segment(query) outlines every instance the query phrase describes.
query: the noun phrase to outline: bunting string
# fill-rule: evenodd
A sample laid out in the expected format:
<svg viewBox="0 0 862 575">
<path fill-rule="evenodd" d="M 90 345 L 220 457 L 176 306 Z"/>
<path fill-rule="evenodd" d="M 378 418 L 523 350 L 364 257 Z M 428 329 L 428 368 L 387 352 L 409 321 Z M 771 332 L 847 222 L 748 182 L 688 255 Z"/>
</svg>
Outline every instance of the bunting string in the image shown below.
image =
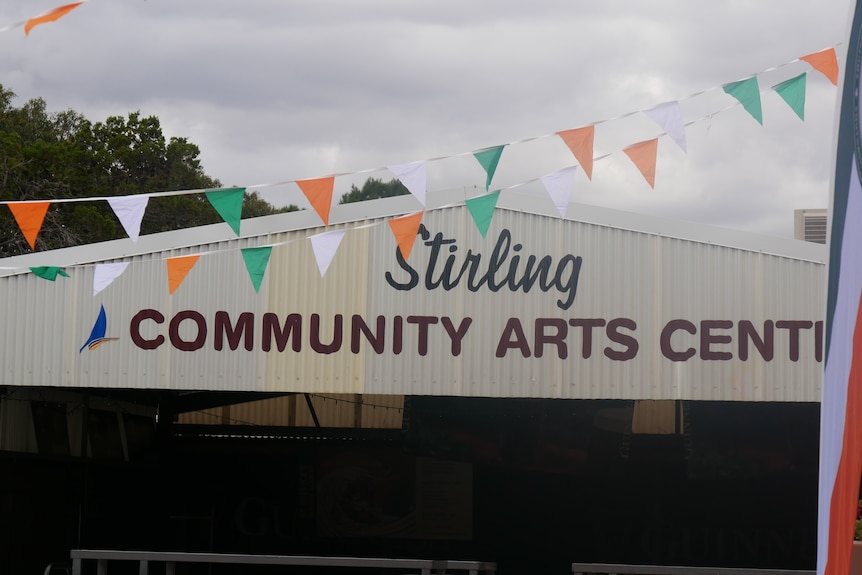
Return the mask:
<svg viewBox="0 0 862 575">
<path fill-rule="evenodd" d="M 799 62 L 805 62 L 837 85 L 838 69 L 834 46 L 796 59 L 739 80 L 697 92 L 675 101 L 601 120 L 572 129 L 513 141 L 500 145 L 403 164 L 340 173 L 304 180 L 288 180 L 231 188 L 159 191 L 128 196 L 100 196 L 21 201 L 7 200 L 0 203 L 7 205 L 31 248 L 35 250 L 37 236 L 50 203 L 108 201 L 132 242 L 138 241 L 141 220 L 149 198 L 202 193 L 239 238 L 243 198 L 246 190 L 295 184 L 306 197 L 324 225 L 328 228 L 335 178 L 390 170 L 423 206 L 421 211 L 387 220 L 404 258 L 408 258 L 424 213 L 426 201 L 426 163 L 472 155 L 485 172 L 485 193 L 463 200 L 483 237 L 488 229 L 500 192 L 541 181 L 563 218 L 574 183 L 574 173 L 579 165 L 591 180 L 593 164 L 622 151 L 634 163 L 650 186 L 654 188 L 658 140 L 667 135 L 686 153 L 685 128 L 700 122 L 711 122 L 715 116 L 740 106 L 762 125 L 761 89 L 757 81 L 759 75 Z M 490 191 L 496 169 L 506 148 L 550 137 L 561 138 L 573 154 L 578 164 Z M 636 142 L 613 152 L 595 156 L 593 146 L 595 126 L 635 115 L 642 112 L 661 128 L 661 132 L 653 138 Z M 719 89 L 737 101 L 721 109 L 687 122 L 683 120 L 679 102 Z M 302 240 L 295 239 L 263 246 L 241 248 L 244 260 L 255 290 L 259 289 L 273 247 Z M 310 239 L 321 276 L 325 273 L 345 232 L 337 230 L 313 235 Z M 804 122 L 805 72 L 772 87 Z M 215 250 L 179 257 L 165 258 L 168 266 L 169 291 L 172 295 L 201 256 L 229 250 Z M 94 285 L 94 296 L 125 271 L 127 263 L 96 264 L 98 285 Z M 27 21 L 0 29 L 7 30 L 23 24 L 27 31 L 39 24 L 56 20 L 84 2 L 63 6 Z M 28 270 L 50 282 L 69 275 L 59 266 L 43 266 Z M 26 270 L 0 267 L 18 274 Z"/>
<path fill-rule="evenodd" d="M 753 79 L 760 75 L 777 70 L 794 63 L 812 61 L 820 65 L 824 73 L 833 84 L 837 84 L 837 62 L 833 46 L 822 50 L 766 69 L 745 79 L 716 86 L 690 94 L 679 99 L 664 104 L 683 102 L 720 89 L 726 91 L 726 87 Z M 247 185 L 243 189 L 253 190 L 277 187 L 293 184 L 301 187 L 301 183 L 328 178 L 348 177 L 391 170 L 394 166 L 380 166 L 353 171 L 336 172 L 328 176 L 303 180 L 291 179 Z M 460 157 L 473 156 L 486 150 L 496 149 L 520 145 L 539 140 L 559 137 L 560 131 L 516 140 L 489 148 L 437 156 L 411 163 L 414 164 L 436 162 Z M 0 200 L 0 205 L 35 203 L 48 201 L 52 203 L 65 203 L 103 201 L 110 201 L 118 196 L 82 196 L 71 198 L 66 198 L 27 200 Z M 148 192 L 134 195 L 138 197 L 146 196 L 150 198 L 200 194 L 215 191 L 211 189 L 185 189 Z M 743 105 L 739 100 L 723 108 L 682 124 L 686 128 L 704 121 L 711 121 L 714 117 Z M 650 111 L 656 107 L 646 110 L 638 110 L 584 124 L 581 128 L 609 123 Z M 622 148 L 593 158 L 593 162 L 602 160 L 623 150 Z M 767 90 L 757 91 L 756 96 L 768 92 L 779 86 L 775 86 Z M 540 178 L 536 178 L 513 185 L 513 187 L 535 181 Z M 665 131 L 655 137 L 662 137 L 670 134 Z M 4 30 L 15 26 L 7 26 Z"/>
</svg>

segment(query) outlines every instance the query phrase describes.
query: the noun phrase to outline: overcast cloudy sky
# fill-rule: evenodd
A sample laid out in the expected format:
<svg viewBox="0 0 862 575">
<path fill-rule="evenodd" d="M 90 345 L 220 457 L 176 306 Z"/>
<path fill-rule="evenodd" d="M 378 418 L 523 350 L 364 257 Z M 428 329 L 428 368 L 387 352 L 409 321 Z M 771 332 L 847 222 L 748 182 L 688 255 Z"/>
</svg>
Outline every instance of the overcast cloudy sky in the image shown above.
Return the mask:
<svg viewBox="0 0 862 575">
<path fill-rule="evenodd" d="M 514 186 L 576 163 L 566 147 L 554 132 L 596 123 L 596 157 L 592 181 L 579 172 L 572 201 L 792 238 L 794 209 L 828 206 L 837 88 L 798 57 L 835 46 L 842 68 L 850 8 L 849 0 L 719 0 L 707 3 L 688 0 L 584 1 L 568 0 L 250 0 L 223 3 L 211 0 L 90 0 L 60 20 L 34 28 L 27 38 L 21 28 L 0 33 L 0 84 L 18 94 L 17 105 L 41 96 L 53 112 L 71 108 L 96 121 L 134 111 L 159 116 L 167 136 L 186 136 L 201 147 L 205 171 L 226 185 L 246 186 L 347 173 L 335 180 L 336 195 L 369 177 L 393 178 L 383 166 L 444 157 L 428 164 L 429 190 L 484 184 L 485 173 L 468 152 L 511 142 L 503 154 L 492 188 Z M 688 151 L 686 155 L 666 136 L 659 141 L 655 190 L 651 188 L 621 150 L 629 144 L 659 136 L 660 128 L 638 111 L 679 99 L 687 127 Z M 760 125 L 720 87 L 756 74 L 761 88 L 764 125 Z M 770 87 L 808 70 L 806 118 L 803 123 Z M 0 27 L 38 15 L 64 2 L 53 0 L 2 0 Z M 266 189 L 264 196 L 274 203 L 308 205 L 294 183 Z M 504 193 L 534 194 L 546 202 L 540 183 L 511 188 Z"/>
</svg>

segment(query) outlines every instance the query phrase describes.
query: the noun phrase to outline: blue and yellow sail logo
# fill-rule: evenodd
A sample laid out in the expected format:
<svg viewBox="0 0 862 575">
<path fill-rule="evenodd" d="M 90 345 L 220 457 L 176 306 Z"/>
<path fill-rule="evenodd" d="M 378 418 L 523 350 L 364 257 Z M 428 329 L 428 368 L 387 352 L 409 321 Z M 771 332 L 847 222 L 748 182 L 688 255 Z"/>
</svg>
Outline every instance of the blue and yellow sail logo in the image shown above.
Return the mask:
<svg viewBox="0 0 862 575">
<path fill-rule="evenodd" d="M 94 350 L 105 342 L 118 340 L 119 338 L 106 337 L 107 325 L 107 320 L 104 306 L 101 306 L 99 314 L 90 334 L 90 335 L 84 345 L 80 348 L 79 353 L 83 352 L 84 348 L 89 348 L 90 350 Z"/>
</svg>

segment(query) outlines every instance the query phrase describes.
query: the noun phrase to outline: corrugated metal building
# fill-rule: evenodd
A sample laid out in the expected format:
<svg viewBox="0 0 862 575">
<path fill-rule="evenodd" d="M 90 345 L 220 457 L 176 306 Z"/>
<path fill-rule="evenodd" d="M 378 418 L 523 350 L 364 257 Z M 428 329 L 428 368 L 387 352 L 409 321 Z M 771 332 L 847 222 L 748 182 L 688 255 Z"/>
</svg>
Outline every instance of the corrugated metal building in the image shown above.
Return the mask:
<svg viewBox="0 0 862 575">
<path fill-rule="evenodd" d="M 818 401 L 820 368 L 817 354 L 822 337 L 823 247 L 575 206 L 568 220 L 532 210 L 537 200 L 503 197 L 483 238 L 463 203 L 425 211 L 421 233 L 407 262 L 399 263 L 388 218 L 418 209 L 412 196 L 333 209 L 334 223 L 323 229 L 309 211 L 244 221 L 241 238 L 232 239 L 226 224 L 141 238 L 137 246 L 127 240 L 34 254 L 2 262 L 0 355 L 3 385 L 28 386 L 493 397 L 779 401 Z M 345 234 L 324 277 L 316 264 L 311 238 L 336 230 Z M 254 288 L 243 260 L 244 249 L 271 246 L 271 255 L 259 291 Z M 166 259 L 188 255 L 202 256 L 175 293 L 169 294 Z M 129 267 L 110 285 L 93 296 L 94 275 L 98 263 L 127 262 Z M 83 348 L 102 306 L 106 311 L 108 341 L 94 349 Z M 28 271 L 37 265 L 63 266 L 71 276 L 50 283 Z"/>
<path fill-rule="evenodd" d="M 0 261 L 0 452 L 37 454 L 52 461 L 148 463 L 160 473 L 183 469 L 190 483 L 208 482 L 237 460 L 249 475 L 235 481 L 226 503 L 216 505 L 206 488 L 187 496 L 180 507 L 193 500 L 209 508 L 210 549 L 221 532 L 228 548 L 307 552 L 338 538 L 337 552 L 357 552 L 349 540 L 376 541 L 391 553 L 416 554 L 435 541 L 454 554 L 518 565 L 517 544 L 559 560 L 649 561 L 803 568 L 813 556 L 813 511 L 816 486 L 816 433 L 823 336 L 825 247 L 572 204 L 563 219 L 546 199 L 503 193 L 484 236 L 463 201 L 474 189 L 434 194 L 407 261 L 398 255 L 391 219 L 423 209 L 411 196 L 334 207 L 326 228 L 311 210 L 243 221 L 240 238 L 225 224 L 22 256 Z M 368 477 L 382 477 L 406 465 L 415 499 L 409 520 L 392 532 L 333 521 L 333 469 L 354 469 L 361 451 Z M 299 462 L 281 477 L 291 486 L 291 535 L 277 536 L 244 523 L 247 500 L 233 501 L 248 476 L 264 478 L 277 452 Z M 115 534 L 85 520 L 106 512 L 89 490 L 91 467 L 86 467 L 75 534 L 57 535 L 65 543 L 110 545 Z M 169 293 L 168 259 L 200 255 L 175 292 Z M 563 527 L 540 514 L 557 508 L 591 516 L 585 525 Z M 497 507 L 525 487 L 535 498 L 518 506 L 516 528 Z M 94 294 L 94 281 L 107 262 L 129 264 L 114 281 Z M 623 516 L 626 503 L 608 504 L 610 497 L 625 503 L 647 497 L 646 522 Z M 746 513 L 763 506 L 742 528 L 728 514 L 735 489 Z M 36 266 L 62 266 L 70 276 L 49 282 L 29 272 Z M 794 512 L 765 519 L 788 494 L 805 500 Z M 34 483 L 32 464 L 6 459 L 22 485 Z M 428 482 L 442 467 L 452 480 L 441 497 Z M 332 440 L 370 440 L 354 452 L 334 450 Z M 617 528 L 639 541 L 628 550 L 611 541 Z M 309 427 L 355 430 L 352 434 L 298 433 Z M 446 511 L 436 523 L 421 513 L 423 505 Z M 713 528 L 701 526 L 698 508 L 715 515 Z M 151 497 L 169 501 L 177 492 L 166 487 Z M 310 543 L 301 526 L 314 525 L 317 539 Z M 244 459 L 261 449 L 270 454 L 250 464 Z M 252 277 L 255 264 L 263 275 L 257 290 Z M 323 274 L 322 253 L 335 253 Z M 713 499 L 700 493 L 705 481 Z"/>
</svg>

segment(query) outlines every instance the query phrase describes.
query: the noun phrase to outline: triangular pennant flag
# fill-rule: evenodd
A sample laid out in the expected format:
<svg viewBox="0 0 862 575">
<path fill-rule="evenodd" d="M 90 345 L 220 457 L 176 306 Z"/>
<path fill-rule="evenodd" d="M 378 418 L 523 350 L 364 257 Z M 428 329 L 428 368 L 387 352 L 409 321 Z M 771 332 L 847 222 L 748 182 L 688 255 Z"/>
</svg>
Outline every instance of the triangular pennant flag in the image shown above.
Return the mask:
<svg viewBox="0 0 862 575">
<path fill-rule="evenodd" d="M 95 268 L 93 286 L 93 294 L 94 296 L 108 286 L 118 277 L 123 273 L 129 264 L 129 262 L 119 262 L 121 263 L 97 264 Z"/>
<path fill-rule="evenodd" d="M 112 197 L 107 200 L 126 232 L 133 242 L 137 242 L 139 238 L 141 224 L 148 202 L 149 196 L 145 195 L 135 195 L 133 196 Z"/>
<path fill-rule="evenodd" d="M 401 182 L 420 202 L 424 206 L 426 203 L 426 188 L 427 184 L 426 171 L 426 163 L 422 161 L 398 165 L 391 165 L 387 167 Z"/>
<path fill-rule="evenodd" d="M 240 233 L 240 225 L 242 208 L 245 192 L 245 188 L 226 188 L 206 191 L 206 197 L 222 218 L 233 230 L 238 236 Z"/>
<path fill-rule="evenodd" d="M 623 150 L 636 166 L 653 189 L 654 189 L 658 138 L 634 144 L 628 147 Z"/>
<path fill-rule="evenodd" d="M 683 151 L 687 153 L 687 147 L 684 123 L 678 101 L 674 101 L 664 103 L 644 111 L 644 114 L 655 122 L 672 138 Z"/>
<path fill-rule="evenodd" d="M 334 183 L 334 176 L 321 178 L 295 181 L 323 221 L 327 226 L 331 205 Z"/>
<path fill-rule="evenodd" d="M 387 221 L 398 244 L 399 249 L 404 260 L 408 259 L 418 232 L 424 212 L 420 212 L 394 219 Z"/>
<path fill-rule="evenodd" d="M 486 190 L 490 189 L 489 188 L 505 145 L 495 146 L 497 147 L 488 148 L 478 151 L 473 154 L 485 171 L 487 175 L 486 180 Z"/>
<path fill-rule="evenodd" d="M 593 164 L 594 140 L 595 128 L 593 124 L 588 126 L 559 132 L 557 133 L 569 148 L 589 179 L 591 179 Z"/>
<path fill-rule="evenodd" d="M 28 20 L 25 25 L 25 35 L 29 35 L 30 30 L 38 25 L 57 20 L 82 4 L 84 2 L 76 2 L 55 8 L 41 15 Z"/>
<path fill-rule="evenodd" d="M 803 56 L 800 59 L 810 64 L 816 70 L 820 72 L 828 78 L 832 84 L 837 86 L 839 73 L 837 58 L 834 48 L 829 48 L 822 51 Z"/>
<path fill-rule="evenodd" d="M 494 193 L 466 200 L 465 203 L 482 237 L 485 237 L 489 228 L 498 199 L 499 199 L 500 191 Z"/>
<path fill-rule="evenodd" d="M 723 90 L 728 94 L 735 98 L 743 105 L 744 109 L 762 125 L 763 124 L 761 103 L 759 87 L 756 76 L 748 79 L 727 84 L 723 86 Z"/>
<path fill-rule="evenodd" d="M 541 180 L 558 211 L 561 217 L 565 217 L 571 195 L 574 185 L 574 180 L 577 167 L 571 166 L 541 177 Z"/>
<path fill-rule="evenodd" d="M 310 237 L 312 247 L 321 277 L 324 276 L 345 234 L 345 230 L 337 230 L 315 235 Z"/>
<path fill-rule="evenodd" d="M 173 294 L 174 292 L 184 280 L 190 271 L 198 261 L 201 255 L 190 255 L 171 258 L 166 260 L 169 288 L 169 294 Z"/>
<path fill-rule="evenodd" d="M 31 272 L 41 278 L 51 281 L 55 281 L 58 275 L 65 277 L 70 277 L 62 268 L 55 266 L 39 266 L 37 267 L 30 267 Z"/>
<path fill-rule="evenodd" d="M 267 268 L 272 249 L 271 245 L 266 247 L 257 247 L 241 249 L 242 256 L 247 270 L 254 287 L 255 292 L 259 292 L 263 277 Z"/>
<path fill-rule="evenodd" d="M 804 112 L 806 93 L 806 77 L 807 73 L 803 72 L 802 74 L 773 86 L 773 88 L 791 108 L 797 115 L 800 119 L 804 121 Z"/>
<path fill-rule="evenodd" d="M 50 204 L 50 202 L 11 202 L 7 204 L 13 215 L 19 227 L 30 245 L 31 249 L 35 250 L 35 242 Z"/>
</svg>

